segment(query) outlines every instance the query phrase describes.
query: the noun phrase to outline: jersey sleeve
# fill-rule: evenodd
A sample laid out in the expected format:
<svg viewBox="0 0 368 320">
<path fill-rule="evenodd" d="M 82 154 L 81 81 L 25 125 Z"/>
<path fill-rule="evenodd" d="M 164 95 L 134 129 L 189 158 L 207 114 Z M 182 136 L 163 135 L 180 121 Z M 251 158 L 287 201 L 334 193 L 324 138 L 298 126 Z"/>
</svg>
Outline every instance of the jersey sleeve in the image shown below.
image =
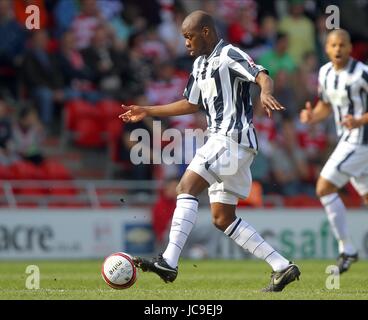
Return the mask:
<svg viewBox="0 0 368 320">
<path fill-rule="evenodd" d="M 187 99 L 189 103 L 197 105 L 202 105 L 202 103 L 201 92 L 197 82 L 193 74 L 191 74 L 188 80 L 188 82 L 184 91 L 183 96 Z"/>
<path fill-rule="evenodd" d="M 252 59 L 244 52 L 236 49 L 230 48 L 228 52 L 228 56 L 229 68 L 235 72 L 240 77 L 244 80 L 250 82 L 256 82 L 256 78 L 259 72 L 263 71 L 268 74 L 268 71 L 264 67 L 260 65 L 256 65 Z"/>
<path fill-rule="evenodd" d="M 362 72 L 362 86 L 366 93 L 367 92 L 368 94 L 368 67 L 365 67 Z"/>
<path fill-rule="evenodd" d="M 325 78 L 326 76 L 320 69 L 318 79 L 318 96 L 319 100 L 320 100 L 325 103 L 330 103 L 327 96 L 323 82 L 322 78 Z"/>
</svg>

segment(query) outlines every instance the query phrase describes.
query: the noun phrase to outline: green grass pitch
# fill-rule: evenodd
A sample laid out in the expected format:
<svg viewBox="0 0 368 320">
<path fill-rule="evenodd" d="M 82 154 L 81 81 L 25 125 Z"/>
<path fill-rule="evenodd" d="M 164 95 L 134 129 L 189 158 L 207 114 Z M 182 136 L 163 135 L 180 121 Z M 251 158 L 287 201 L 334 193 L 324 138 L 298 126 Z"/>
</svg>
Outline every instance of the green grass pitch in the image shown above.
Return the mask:
<svg viewBox="0 0 368 320">
<path fill-rule="evenodd" d="M 270 276 L 270 267 L 262 261 L 248 260 L 181 260 L 179 268 L 179 276 L 174 283 L 166 284 L 154 274 L 139 272 L 138 279 L 133 287 L 123 290 L 114 290 L 107 286 L 102 279 L 100 273 L 102 261 L 94 261 L 52 261 L 0 262 L 0 300 L 44 300 L 48 299 L 69 300 L 105 299 L 110 300 L 235 300 L 317 299 L 322 300 L 340 299 L 353 300 L 368 300 L 368 261 L 361 261 L 353 265 L 350 271 L 340 277 L 339 289 L 330 290 L 326 289 L 326 280 L 329 276 L 325 271 L 327 266 L 334 263 L 328 260 L 305 260 L 297 261 L 302 273 L 300 281 L 296 281 L 287 286 L 282 293 L 263 293 L 259 290 L 268 284 Z M 26 280 L 29 275 L 26 271 L 27 265 L 38 265 L 40 272 L 40 288 L 36 290 L 26 289 Z"/>
</svg>

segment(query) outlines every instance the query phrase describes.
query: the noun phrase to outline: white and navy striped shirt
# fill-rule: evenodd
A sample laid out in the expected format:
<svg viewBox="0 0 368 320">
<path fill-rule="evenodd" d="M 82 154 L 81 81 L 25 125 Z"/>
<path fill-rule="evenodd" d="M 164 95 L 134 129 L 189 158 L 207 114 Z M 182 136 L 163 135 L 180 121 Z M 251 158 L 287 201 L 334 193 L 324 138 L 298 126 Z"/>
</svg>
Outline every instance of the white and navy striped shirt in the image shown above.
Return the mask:
<svg viewBox="0 0 368 320">
<path fill-rule="evenodd" d="M 331 105 L 333 109 L 337 133 L 341 140 L 354 144 L 368 144 L 368 125 L 366 125 L 350 130 L 342 126 L 341 122 L 346 115 L 350 114 L 357 118 L 361 117 L 364 113 L 368 112 L 368 66 L 358 61 L 351 58 L 345 68 L 337 71 L 334 68 L 331 62 L 328 63 L 321 67 L 319 73 L 319 97 L 322 101 Z"/>
<path fill-rule="evenodd" d="M 250 94 L 250 82 L 255 82 L 256 77 L 259 72 L 265 70 L 262 66 L 256 65 L 248 55 L 238 48 L 226 43 L 221 39 L 214 49 L 212 53 L 207 57 L 203 55 L 197 58 L 194 62 L 192 72 L 184 92 L 184 96 L 190 103 L 203 106 L 207 117 L 208 129 L 212 132 L 232 137 L 236 141 L 240 144 L 255 151 L 259 149 L 255 130 L 253 124 L 253 109 Z"/>
</svg>

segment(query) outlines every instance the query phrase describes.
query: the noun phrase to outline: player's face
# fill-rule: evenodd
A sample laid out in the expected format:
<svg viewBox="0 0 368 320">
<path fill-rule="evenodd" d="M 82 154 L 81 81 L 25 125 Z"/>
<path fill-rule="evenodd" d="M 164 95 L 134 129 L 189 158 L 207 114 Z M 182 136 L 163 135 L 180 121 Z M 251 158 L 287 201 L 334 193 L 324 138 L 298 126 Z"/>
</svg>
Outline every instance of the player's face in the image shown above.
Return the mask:
<svg viewBox="0 0 368 320">
<path fill-rule="evenodd" d="M 339 67 L 344 67 L 348 62 L 351 53 L 352 47 L 350 42 L 346 37 L 339 35 L 330 35 L 330 36 L 327 41 L 326 46 L 326 52 L 333 65 Z"/>
<path fill-rule="evenodd" d="M 185 45 L 188 51 L 190 56 L 197 57 L 202 55 L 206 53 L 206 43 L 205 41 L 203 32 L 200 32 L 195 30 L 185 29 L 183 28 L 182 32 L 185 39 Z"/>
</svg>

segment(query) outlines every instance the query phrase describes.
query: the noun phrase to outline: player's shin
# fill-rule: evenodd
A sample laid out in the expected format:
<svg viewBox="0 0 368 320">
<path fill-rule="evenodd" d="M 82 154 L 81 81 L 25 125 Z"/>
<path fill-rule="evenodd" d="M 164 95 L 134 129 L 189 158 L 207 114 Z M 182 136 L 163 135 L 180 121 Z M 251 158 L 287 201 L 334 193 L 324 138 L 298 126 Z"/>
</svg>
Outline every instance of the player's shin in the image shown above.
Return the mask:
<svg viewBox="0 0 368 320">
<path fill-rule="evenodd" d="M 258 258 L 265 260 L 272 268 L 275 271 L 281 271 L 287 268 L 290 262 L 282 256 L 263 239 L 252 226 L 240 218 L 238 218 L 225 230 L 225 234 L 235 241 L 239 246 L 253 254 Z"/>
<path fill-rule="evenodd" d="M 337 193 L 333 193 L 328 195 L 320 197 L 320 200 L 325 209 L 330 225 L 335 237 L 338 241 L 339 245 L 339 253 L 345 253 L 351 255 L 356 253 L 357 251 L 353 245 L 348 232 L 346 217 L 346 208 L 340 197 Z"/>
<path fill-rule="evenodd" d="M 174 268 L 177 266 L 180 255 L 190 233 L 195 223 L 197 218 L 198 204 L 198 199 L 191 195 L 187 194 L 180 194 L 177 198 L 177 203 L 176 208 L 173 215 L 169 237 L 169 242 L 167 247 L 164 253 L 163 252 L 163 257 L 170 266 Z"/>
</svg>

